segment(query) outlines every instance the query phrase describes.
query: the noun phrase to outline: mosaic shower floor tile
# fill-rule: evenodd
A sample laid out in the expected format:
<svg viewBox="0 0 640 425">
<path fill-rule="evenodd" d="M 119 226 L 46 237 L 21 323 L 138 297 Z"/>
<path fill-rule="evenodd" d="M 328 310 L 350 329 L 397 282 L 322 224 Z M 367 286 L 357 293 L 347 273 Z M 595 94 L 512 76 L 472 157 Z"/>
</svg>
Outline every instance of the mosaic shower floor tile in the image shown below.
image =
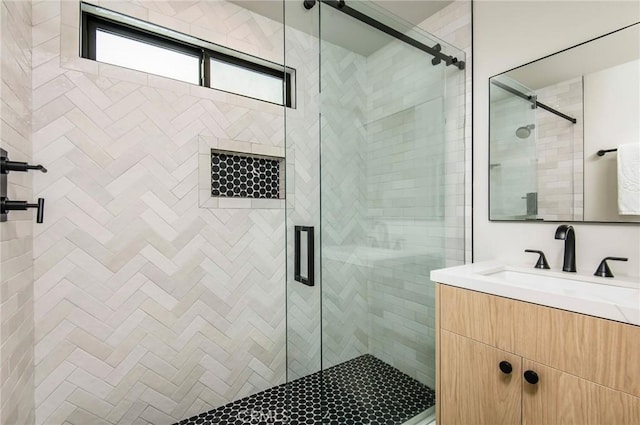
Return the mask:
<svg viewBox="0 0 640 425">
<path fill-rule="evenodd" d="M 320 372 L 266 390 L 193 417 L 180 421 L 178 425 L 245 425 L 321 425 L 399 425 L 424 411 L 435 404 L 435 391 L 395 368 L 371 355 L 363 355 Z"/>
</svg>

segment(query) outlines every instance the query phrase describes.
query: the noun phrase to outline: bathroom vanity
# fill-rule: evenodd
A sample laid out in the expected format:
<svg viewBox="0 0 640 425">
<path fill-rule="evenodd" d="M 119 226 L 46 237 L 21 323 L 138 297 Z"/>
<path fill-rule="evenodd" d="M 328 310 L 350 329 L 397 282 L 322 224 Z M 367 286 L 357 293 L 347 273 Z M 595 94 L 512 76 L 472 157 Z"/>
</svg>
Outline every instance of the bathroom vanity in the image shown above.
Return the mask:
<svg viewBox="0 0 640 425">
<path fill-rule="evenodd" d="M 518 270 L 490 263 L 478 263 L 431 272 L 433 280 L 439 282 L 436 291 L 438 424 L 470 424 L 640 424 L 640 289 L 640 285 L 633 280 L 616 282 L 619 286 L 587 276 L 572 276 L 564 280 L 559 272 Z M 590 285 L 602 285 L 612 297 L 594 296 Z M 617 288 L 622 288 L 622 298 L 616 299 Z M 522 275 L 531 275 L 531 282 L 524 282 Z M 555 287 L 547 286 L 549 279 L 555 279 Z M 579 284 L 585 284 L 585 291 L 579 291 Z M 542 284 L 534 284 L 536 277 Z"/>
</svg>

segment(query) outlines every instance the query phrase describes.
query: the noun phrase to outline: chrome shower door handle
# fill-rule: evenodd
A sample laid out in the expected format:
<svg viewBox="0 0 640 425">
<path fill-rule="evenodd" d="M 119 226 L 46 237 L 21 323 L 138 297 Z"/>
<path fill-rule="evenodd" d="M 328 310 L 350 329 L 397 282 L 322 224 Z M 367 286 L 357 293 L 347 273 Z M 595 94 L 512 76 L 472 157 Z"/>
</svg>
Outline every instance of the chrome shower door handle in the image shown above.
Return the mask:
<svg viewBox="0 0 640 425">
<path fill-rule="evenodd" d="M 314 227 L 310 226 L 295 226 L 295 238 L 294 261 L 294 270 L 295 280 L 309 286 L 314 286 L 314 274 L 315 270 L 314 265 Z M 304 257 L 304 264 L 302 261 L 302 257 Z"/>
</svg>

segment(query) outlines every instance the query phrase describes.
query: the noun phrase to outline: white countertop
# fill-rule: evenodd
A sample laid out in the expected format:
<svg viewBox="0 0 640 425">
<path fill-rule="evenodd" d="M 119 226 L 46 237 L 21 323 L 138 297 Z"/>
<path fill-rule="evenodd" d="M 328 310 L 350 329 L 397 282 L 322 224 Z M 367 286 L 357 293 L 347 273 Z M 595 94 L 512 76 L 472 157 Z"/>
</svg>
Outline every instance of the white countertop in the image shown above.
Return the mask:
<svg viewBox="0 0 640 425">
<path fill-rule="evenodd" d="M 449 285 L 514 299 L 585 314 L 640 326 L 640 278 L 624 277 L 604 278 L 586 274 L 536 269 L 530 266 L 512 266 L 496 261 L 491 261 L 446 268 L 432 271 L 430 276 L 433 281 Z"/>
</svg>

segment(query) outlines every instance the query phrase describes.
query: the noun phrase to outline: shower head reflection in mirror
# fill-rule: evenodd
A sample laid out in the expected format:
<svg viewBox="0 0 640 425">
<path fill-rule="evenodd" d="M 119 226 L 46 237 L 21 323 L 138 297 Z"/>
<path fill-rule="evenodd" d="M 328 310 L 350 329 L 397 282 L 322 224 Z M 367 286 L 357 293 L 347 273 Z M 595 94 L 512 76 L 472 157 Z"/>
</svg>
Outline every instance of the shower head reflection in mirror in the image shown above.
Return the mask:
<svg viewBox="0 0 640 425">
<path fill-rule="evenodd" d="M 516 131 L 516 136 L 521 139 L 526 139 L 531 135 L 531 131 L 536 128 L 534 124 L 530 124 L 525 126 L 519 127 Z"/>
</svg>

